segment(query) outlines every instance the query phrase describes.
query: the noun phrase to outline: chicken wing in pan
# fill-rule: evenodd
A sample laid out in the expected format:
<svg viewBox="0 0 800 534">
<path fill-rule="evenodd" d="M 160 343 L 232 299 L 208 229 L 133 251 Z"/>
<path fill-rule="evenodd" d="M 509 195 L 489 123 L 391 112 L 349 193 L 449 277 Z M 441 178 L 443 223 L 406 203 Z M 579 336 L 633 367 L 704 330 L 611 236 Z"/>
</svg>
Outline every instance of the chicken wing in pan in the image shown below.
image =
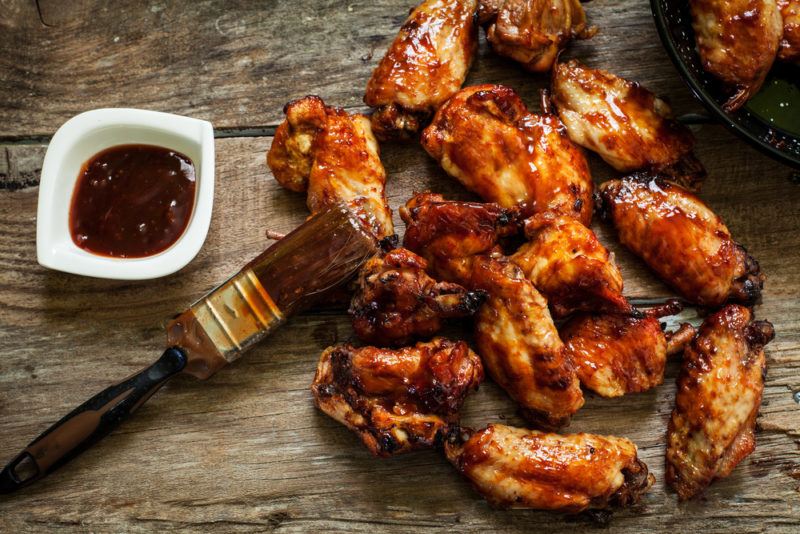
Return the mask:
<svg viewBox="0 0 800 534">
<path fill-rule="evenodd" d="M 378 146 L 371 130 L 369 119 L 361 114 L 349 114 L 342 109 L 326 106 L 320 97 L 308 96 L 287 104 L 284 109 L 286 120 L 279 125 L 267 156 L 268 165 L 277 181 L 285 188 L 298 192 L 308 191 L 307 204 L 312 214 L 339 202 L 345 202 L 362 222 L 367 230 L 380 239 L 394 234 L 391 211 L 385 196 L 385 171 L 380 159 Z"/>
<path fill-rule="evenodd" d="M 780 9 L 783 20 L 783 36 L 781 40 L 778 55 L 778 59 L 788 62 L 800 64 L 800 0 L 778 0 L 778 5 Z"/>
<path fill-rule="evenodd" d="M 564 435 L 529 430 L 491 423 L 483 430 L 453 429 L 444 444 L 446 457 L 472 484 L 475 489 L 495 508 L 530 508 L 570 513 L 628 506 L 638 503 L 642 495 L 652 486 L 654 479 L 647 467 L 637 456 L 637 448 L 629 439 L 581 433 Z"/>
<path fill-rule="evenodd" d="M 651 269 L 689 301 L 705 307 L 714 308 L 729 300 L 746 303 L 753 303 L 759 298 L 764 279 L 757 262 L 733 239 L 721 219 L 693 194 L 670 182 L 656 177 L 641 175 L 606 182 L 599 187 L 606 214 L 616 228 L 621 242 L 648 264 Z"/>
<path fill-rule="evenodd" d="M 615 169 L 623 172 L 647 170 L 668 174 L 675 180 L 693 189 L 697 189 L 705 174 L 705 170 L 692 152 L 695 140 L 689 129 L 671 118 L 671 109 L 664 101 L 640 85 L 599 69 L 591 69 L 574 60 L 557 64 L 553 72 L 552 87 L 552 101 L 572 141 L 595 152 Z"/>
<path fill-rule="evenodd" d="M 483 370 L 480 359 L 463 341 L 454 342 L 443 338 L 435 338 L 429 342 L 396 350 L 371 347 L 355 348 L 349 345 L 330 347 L 323 352 L 311 388 L 317 407 L 358 434 L 362 441 L 373 454 L 383 457 L 435 445 L 448 424 L 457 420 L 459 411 L 466 395 L 477 388 L 483 378 Z"/>
<path fill-rule="evenodd" d="M 676 402 L 668 428 L 666 462 L 666 481 L 677 492 L 680 499 L 684 500 L 699 496 L 713 480 L 726 477 L 755 447 L 754 429 L 762 395 L 765 360 L 763 348 L 774 336 L 773 326 L 768 321 L 752 321 L 752 311 L 740 305 L 728 305 L 704 321 L 698 336 L 684 353 L 683 363 L 677 382 Z"/>
<path fill-rule="evenodd" d="M 478 37 L 476 18 L 477 0 L 426 0 L 413 10 L 369 80 L 364 100 L 367 105 L 376 109 L 371 118 L 374 132 L 382 140 L 409 138 L 417 134 L 437 108 L 460 88 L 465 79 L 477 49 Z"/>
</svg>

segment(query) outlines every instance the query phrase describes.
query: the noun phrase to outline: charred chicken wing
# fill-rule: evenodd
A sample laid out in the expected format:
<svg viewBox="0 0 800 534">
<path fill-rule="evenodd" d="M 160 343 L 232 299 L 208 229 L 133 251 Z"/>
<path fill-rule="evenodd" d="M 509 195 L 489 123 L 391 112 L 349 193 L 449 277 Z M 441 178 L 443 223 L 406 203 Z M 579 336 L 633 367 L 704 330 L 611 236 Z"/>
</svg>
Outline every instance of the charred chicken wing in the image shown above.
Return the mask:
<svg viewBox="0 0 800 534">
<path fill-rule="evenodd" d="M 705 175 L 705 170 L 693 154 L 694 138 L 689 129 L 671 118 L 671 108 L 653 93 L 639 85 L 602 70 L 588 68 L 576 60 L 556 65 L 552 82 L 552 101 L 572 141 L 597 153 L 614 168 L 623 172 L 646 169 L 672 175 L 676 181 L 680 180 L 695 189 Z"/>
<path fill-rule="evenodd" d="M 591 198 L 593 185 L 588 165 L 581 150 L 570 141 L 563 125 L 556 115 L 532 115 L 512 88 L 500 85 L 485 84 L 462 89 L 440 108 L 429 127 L 422 133 L 422 144 L 426 151 L 441 164 L 445 171 L 487 202 L 494 202 L 505 208 L 519 208 L 524 215 L 551 210 L 575 217 L 588 225 L 592 214 Z"/>
<path fill-rule="evenodd" d="M 632 308 L 622 294 L 623 281 L 612 256 L 598 240 L 593 231 L 573 218 L 549 212 L 531 217 L 525 222 L 525 233 L 529 240 L 510 258 L 519 266 L 534 285 L 546 298 L 555 317 L 564 317 L 576 311 L 592 311 L 614 313 L 628 313 Z"/>
<path fill-rule="evenodd" d="M 600 188 L 606 214 L 616 228 L 621 242 L 642 259 L 665 281 L 689 301 L 710 308 L 717 307 L 729 299 L 739 302 L 752 303 L 758 299 L 764 280 L 757 262 L 733 239 L 721 219 L 698 198 L 681 187 L 661 179 L 643 175 L 605 182 Z"/>
<path fill-rule="evenodd" d="M 287 104 L 284 110 L 287 119 L 278 127 L 267 157 L 268 164 L 276 180 L 285 188 L 299 192 L 308 191 L 307 204 L 313 214 L 341 201 L 348 205 L 372 234 L 381 239 L 394 234 L 391 212 L 387 203 L 384 189 L 386 177 L 379 155 L 378 145 L 372 133 L 369 121 L 365 116 L 358 114 L 351 115 L 341 109 L 327 106 L 318 96 L 308 96 Z"/>
<path fill-rule="evenodd" d="M 723 107 L 728 111 L 733 111 L 739 108 L 759 90 L 776 57 L 783 32 L 783 21 L 776 0 L 690 0 L 689 4 L 698 50 L 704 69 L 730 87 L 734 92 Z"/>
<path fill-rule="evenodd" d="M 458 284 L 447 282 L 437 282 L 426 273 L 427 263 L 423 258 L 406 249 L 401 248 L 390 251 L 382 257 L 374 257 L 365 264 L 359 275 L 350 309 L 356 335 L 364 342 L 379 345 L 402 345 L 417 337 L 428 337 L 440 330 L 443 319 L 468 316 L 474 313 L 483 300 L 482 293 L 468 291 Z"/>
<path fill-rule="evenodd" d="M 800 64 L 800 0 L 778 0 L 778 5 L 780 9 L 783 20 L 783 37 L 780 43 L 780 48 L 778 54 L 778 59 L 789 62 Z"/>
<path fill-rule="evenodd" d="M 477 388 L 484 376 L 480 358 L 462 341 L 455 342 L 442 338 L 435 338 L 429 342 L 396 350 L 382 349 L 371 347 L 355 348 L 349 345 L 330 347 L 323 351 L 311 389 L 318 408 L 356 433 L 371 452 L 379 457 L 434 446 L 448 423 L 456 421 L 465 396 Z"/>
<path fill-rule="evenodd" d="M 482 0 L 479 12 L 480 21 L 486 28 L 487 39 L 495 53 L 508 57 L 522 64 L 525 69 L 534 72 L 546 72 L 550 70 L 559 52 L 573 38 L 585 39 L 591 37 L 596 31 L 592 28 L 588 28 L 584 11 L 579 0 Z"/>
<path fill-rule="evenodd" d="M 752 321 L 752 311 L 740 305 L 728 305 L 705 320 L 696 339 L 686 350 L 677 383 L 676 403 L 668 428 L 666 462 L 666 481 L 677 492 L 680 499 L 685 500 L 698 496 L 713 480 L 726 477 L 755 447 L 754 429 L 762 395 L 765 360 L 763 348 L 774 336 L 773 326 L 767 321 Z"/>
<path fill-rule="evenodd" d="M 417 133 L 437 108 L 460 88 L 467 74 L 477 49 L 478 35 L 475 18 L 477 0 L 426 0 L 413 10 L 368 82 L 364 102 L 376 110 L 371 118 L 374 131 L 380 140 L 411 137 Z"/>
<path fill-rule="evenodd" d="M 615 506 L 622 507 L 636 504 L 653 483 L 654 479 L 643 462 L 638 459 L 636 446 L 628 439 L 582 433 L 567 435 L 552 434 L 495 424 L 491 424 L 483 430 L 456 429 L 450 432 L 445 443 L 445 453 L 448 459 L 495 508 L 529 508 L 574 513 L 590 509 L 603 509 Z"/>
</svg>

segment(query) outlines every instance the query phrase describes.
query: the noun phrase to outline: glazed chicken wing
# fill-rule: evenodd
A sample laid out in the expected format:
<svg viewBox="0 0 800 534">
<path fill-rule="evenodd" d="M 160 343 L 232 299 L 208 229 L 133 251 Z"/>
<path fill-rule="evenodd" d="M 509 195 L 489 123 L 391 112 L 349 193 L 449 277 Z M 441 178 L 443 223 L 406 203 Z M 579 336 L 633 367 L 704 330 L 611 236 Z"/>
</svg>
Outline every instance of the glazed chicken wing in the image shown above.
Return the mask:
<svg viewBox="0 0 800 534">
<path fill-rule="evenodd" d="M 762 395 L 765 360 L 763 348 L 774 336 L 773 326 L 768 321 L 752 321 L 752 311 L 740 305 L 729 305 L 705 320 L 696 339 L 686 350 L 677 383 L 676 403 L 668 428 L 666 462 L 666 481 L 677 492 L 680 499 L 685 500 L 698 496 L 714 480 L 728 476 L 738 463 L 755 449 L 754 429 Z"/>
<path fill-rule="evenodd" d="M 681 187 L 659 178 L 643 175 L 605 182 L 600 188 L 606 214 L 616 228 L 621 242 L 648 264 L 651 269 L 689 301 L 707 307 L 717 307 L 729 299 L 745 303 L 755 302 L 759 298 L 764 278 L 756 261 L 733 239 L 721 219 L 698 198 Z"/>
<path fill-rule="evenodd" d="M 384 346 L 389 345 L 400 346 L 417 337 L 429 337 L 440 329 L 444 318 L 466 317 L 473 314 L 485 298 L 481 293 L 468 291 L 458 284 L 447 282 L 437 282 L 426 273 L 427 263 L 423 258 L 406 249 L 401 248 L 390 251 L 383 256 L 370 259 L 360 271 L 350 308 L 355 333 L 364 342 Z"/>
<path fill-rule="evenodd" d="M 479 12 L 480 21 L 486 28 L 487 39 L 495 53 L 508 57 L 522 64 L 525 69 L 534 72 L 546 72 L 550 70 L 559 52 L 573 38 L 585 39 L 591 37 L 595 32 L 594 28 L 588 28 L 584 11 L 579 0 L 481 0 Z"/>
<path fill-rule="evenodd" d="M 575 217 L 587 225 L 591 219 L 593 185 L 588 165 L 581 150 L 571 142 L 561 121 L 554 114 L 537 115 L 529 113 L 521 98 L 508 86 L 485 84 L 462 89 L 442 106 L 436 114 L 432 123 L 422 134 L 422 144 L 426 151 L 441 164 L 445 171 L 487 202 L 494 202 L 506 208 L 519 208 L 523 215 L 552 210 Z"/>
<path fill-rule="evenodd" d="M 465 429 L 451 431 L 445 443 L 445 453 L 449 461 L 471 482 L 473 486 L 495 508 L 530 508 L 572 513 L 636 504 L 653 483 L 654 479 L 643 462 L 638 459 L 636 446 L 628 439 L 582 433 L 566 435 L 540 432 L 496 424 L 491 424 L 479 432 Z"/>
<path fill-rule="evenodd" d="M 483 370 L 480 359 L 463 341 L 454 342 L 443 338 L 435 338 L 429 342 L 396 350 L 371 347 L 355 348 L 349 345 L 330 347 L 323 352 L 311 388 L 317 407 L 358 434 L 362 441 L 373 454 L 383 457 L 416 449 L 431 447 L 441 438 L 440 434 L 448 424 L 457 420 L 460 408 L 466 395 L 477 388 L 483 378 Z"/>
<path fill-rule="evenodd" d="M 599 241 L 593 231 L 573 218 L 549 212 L 530 217 L 525 224 L 525 233 L 528 239 L 511 258 L 523 271 L 536 288 L 546 297 L 553 315 L 558 318 L 566 316 L 576 311 L 592 311 L 614 313 L 629 313 L 632 308 L 622 294 L 623 282 L 613 257 Z"/>
<path fill-rule="evenodd" d="M 780 9 L 783 20 L 783 36 L 781 40 L 778 55 L 779 60 L 800 64 L 800 0 L 778 0 L 778 5 Z"/>
<path fill-rule="evenodd" d="M 277 128 L 274 139 L 267 156 L 267 162 L 276 180 L 285 188 L 299 192 L 308 191 L 307 204 L 311 212 L 315 213 L 339 202 L 346 203 L 372 234 L 381 239 L 394 234 L 391 212 L 387 203 L 384 189 L 386 177 L 379 155 L 378 147 L 367 118 L 359 114 L 352 115 L 339 108 L 327 107 L 319 97 L 308 96 L 287 104 L 284 110 L 287 119 Z"/>
<path fill-rule="evenodd" d="M 776 0 L 690 0 L 689 3 L 698 51 L 704 69 L 730 87 L 734 92 L 723 107 L 727 111 L 735 111 L 759 90 L 775 59 L 783 31 L 783 21 Z"/>
<path fill-rule="evenodd" d="M 664 333 L 657 317 L 678 313 L 681 307 L 677 305 L 669 309 L 647 314 L 643 317 L 606 314 L 583 314 L 575 316 L 558 330 L 576 368 L 578 377 L 582 385 L 603 397 L 617 397 L 629 393 L 643 392 L 662 383 L 667 357 L 680 352 L 694 337 L 695 329 L 685 322 L 675 333 Z"/>
<path fill-rule="evenodd" d="M 421 129 L 435 110 L 460 88 L 465 79 L 477 49 L 478 33 L 475 18 L 477 0 L 426 0 L 413 10 L 369 80 L 364 100 L 367 105 L 376 109 L 371 118 L 374 131 L 380 140 L 412 137 Z"/>
<path fill-rule="evenodd" d="M 554 70 L 552 84 L 552 101 L 572 141 L 595 152 L 618 171 L 650 170 L 671 175 L 673 179 L 696 189 L 706 172 L 693 154 L 694 138 L 689 129 L 671 118 L 671 109 L 664 101 L 637 83 L 629 81 L 602 70 L 588 68 L 576 60 L 557 64 Z"/>
</svg>

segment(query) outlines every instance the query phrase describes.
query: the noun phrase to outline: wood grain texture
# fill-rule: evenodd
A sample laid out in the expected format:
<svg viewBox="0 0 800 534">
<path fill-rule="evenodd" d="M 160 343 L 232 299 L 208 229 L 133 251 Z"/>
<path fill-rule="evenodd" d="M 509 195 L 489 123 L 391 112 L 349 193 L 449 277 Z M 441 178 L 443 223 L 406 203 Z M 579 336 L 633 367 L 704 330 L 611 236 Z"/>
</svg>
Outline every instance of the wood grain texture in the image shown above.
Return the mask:
<svg viewBox="0 0 800 534">
<path fill-rule="evenodd" d="M 146 531 L 407 532 L 571 532 L 595 528 L 590 522 L 540 512 L 491 510 L 435 451 L 382 460 L 370 457 L 354 435 L 313 408 L 309 387 L 319 353 L 329 344 L 351 338 L 350 322 L 341 310 L 324 309 L 295 318 L 264 343 L 207 382 L 180 377 L 166 386 L 128 423 L 64 469 L 20 494 L 0 498 L 0 532 L 142 532 Z M 43 15 L 54 27 L 41 28 L 33 3 L 1 0 L 0 49 L 0 135 L 46 136 L 74 112 L 101 105 L 138 105 L 210 118 L 217 124 L 239 129 L 274 124 L 286 99 L 315 91 L 334 104 L 357 106 L 369 72 L 408 8 L 405 2 L 330 4 L 303 10 L 289 4 L 197 3 L 190 9 L 152 3 L 117 2 L 112 14 L 83 1 L 78 16 L 42 1 Z M 228 276 L 268 244 L 265 230 L 288 231 L 305 218 L 304 196 L 281 190 L 263 163 L 271 137 L 217 139 L 217 193 L 210 233 L 198 257 L 177 274 L 156 281 L 126 282 L 89 279 L 46 270 L 35 262 L 35 226 L 38 176 L 45 148 L 42 144 L 0 144 L 0 460 L 6 461 L 46 427 L 96 391 L 146 365 L 161 352 L 164 322 Z M 702 501 L 680 505 L 663 484 L 664 433 L 674 398 L 677 362 L 669 363 L 665 384 L 651 392 L 614 399 L 589 398 L 569 430 L 615 434 L 633 439 L 658 481 L 639 507 L 615 514 L 612 532 L 797 532 L 800 527 L 800 406 L 792 399 L 800 384 L 800 186 L 789 179 L 792 171 L 756 153 L 718 126 L 697 126 L 698 155 L 711 173 L 701 196 L 725 219 L 733 234 L 760 262 L 769 279 L 756 316 L 774 321 L 778 337 L 767 349 L 768 372 L 756 452 L 727 479 L 714 484 Z M 592 1 L 586 8 L 601 30 L 594 43 L 581 43 L 576 52 L 670 93 L 682 113 L 696 109 L 659 47 L 644 1 Z M 382 149 L 390 205 L 396 210 L 415 190 L 431 189 L 457 199 L 469 196 L 415 145 L 386 145 Z M 600 239 L 616 252 L 630 297 L 665 296 L 670 292 L 617 243 L 610 228 L 595 222 Z M 466 401 L 464 422 L 478 426 L 495 420 L 522 424 L 504 393 L 489 382 Z M 521 74 L 513 63 L 492 59 L 483 48 L 472 80 L 516 83 L 529 103 L 533 103 L 537 78 Z M 112 61 L 146 60 L 110 77 L 98 48 L 102 36 L 119 35 L 124 45 Z M 276 94 L 235 61 L 260 50 L 277 54 L 261 75 L 280 80 Z M 183 40 L 202 36 L 190 44 L 201 54 L 215 50 L 204 80 L 189 83 L 201 70 Z M 615 174 L 596 157 L 590 160 L 597 182 Z M 22 46 L 33 38 L 53 41 L 43 50 Z M 229 35 L 202 33 L 217 22 Z M 469 328 L 453 326 L 448 332 L 464 336 Z M 360 61 L 374 46 L 376 58 Z M 142 79 L 158 88 L 142 91 Z M 65 83 L 70 65 L 80 67 Z M 85 16 L 98 21 L 89 32 Z M 291 26 L 309 16 L 309 26 Z"/>
</svg>

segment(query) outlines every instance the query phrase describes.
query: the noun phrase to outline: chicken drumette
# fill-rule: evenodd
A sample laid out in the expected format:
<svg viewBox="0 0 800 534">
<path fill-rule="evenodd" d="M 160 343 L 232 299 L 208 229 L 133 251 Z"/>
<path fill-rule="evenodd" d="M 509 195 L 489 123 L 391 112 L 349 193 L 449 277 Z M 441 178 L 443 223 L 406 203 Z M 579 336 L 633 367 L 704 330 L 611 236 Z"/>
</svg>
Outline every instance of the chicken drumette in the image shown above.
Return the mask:
<svg viewBox="0 0 800 534">
<path fill-rule="evenodd" d="M 740 305 L 728 305 L 705 320 L 696 339 L 686 350 L 677 383 L 676 404 L 668 427 L 666 462 L 666 482 L 677 491 L 680 500 L 686 500 L 698 496 L 713 480 L 726 477 L 755 447 L 754 429 L 763 389 L 763 374 L 765 370 L 765 358 L 763 348 L 774 336 L 773 326 L 768 321 L 752 321 L 752 311 Z"/>
<path fill-rule="evenodd" d="M 649 170 L 672 175 L 673 179 L 696 189 L 706 172 L 693 154 L 694 138 L 689 129 L 671 118 L 671 109 L 664 101 L 637 83 L 629 81 L 602 70 L 588 68 L 576 60 L 557 64 L 554 70 L 552 84 L 552 101 L 572 141 L 599 154 L 606 162 L 619 171 Z"/>
<path fill-rule="evenodd" d="M 613 257 L 599 241 L 593 231 L 571 217 L 549 212 L 532 216 L 525 223 L 525 233 L 528 239 L 511 258 L 547 299 L 553 315 L 560 318 L 577 311 L 589 311 L 615 313 L 630 313 L 631 307 L 622 294 L 623 282 Z"/>
<path fill-rule="evenodd" d="M 689 0 L 690 9 L 697 47 L 704 69 L 732 88 L 734 92 L 724 105 L 725 111 L 733 111 L 739 108 L 759 90 L 776 57 L 783 32 L 783 21 L 776 0 Z"/>
<path fill-rule="evenodd" d="M 477 388 L 483 378 L 483 370 L 480 359 L 463 341 L 454 342 L 443 338 L 435 338 L 429 342 L 395 350 L 370 347 L 355 348 L 349 345 L 330 347 L 323 352 L 311 388 L 317 407 L 358 434 L 370 451 L 377 456 L 385 456 L 433 446 L 441 437 L 448 424 L 457 421 L 460 408 L 466 395 Z"/>
<path fill-rule="evenodd" d="M 412 10 L 387 52 L 373 73 L 368 83 L 364 100 L 367 105 L 376 109 L 371 118 L 374 131 L 380 140 L 412 137 L 422 128 L 436 109 L 459 89 L 464 81 L 477 49 L 478 35 L 475 18 L 477 0 L 427 0 Z"/>
<path fill-rule="evenodd" d="M 525 69 L 534 72 L 545 72 L 550 70 L 559 52 L 572 38 L 585 39 L 594 35 L 596 29 L 587 27 L 586 16 L 579 0 L 480 0 L 479 21 L 486 28 L 487 39 L 491 44 L 493 52 L 508 57 L 522 64 Z"/>
<path fill-rule="evenodd" d="M 571 142 L 563 125 L 557 116 L 549 114 L 539 115 L 529 113 L 524 103 L 511 87 L 485 84 L 465 88 L 458 92 L 439 109 L 432 123 L 422 134 L 422 144 L 426 151 L 441 164 L 445 171 L 486 201 L 495 202 L 505 208 L 519 208 L 524 216 L 551 210 L 575 217 L 588 225 L 592 215 L 591 197 L 593 185 L 588 165 L 580 148 Z"/>
<path fill-rule="evenodd" d="M 630 393 L 643 392 L 662 383 L 667 356 L 680 352 L 694 338 L 695 329 L 685 322 L 676 332 L 664 333 L 657 317 L 679 313 L 681 305 L 672 304 L 663 307 L 649 310 L 641 317 L 606 314 L 582 314 L 574 317 L 558 330 L 576 368 L 578 377 L 582 385 L 604 397 L 615 397 Z"/>
<path fill-rule="evenodd" d="M 800 64 L 800 0 L 778 0 L 778 5 L 780 9 L 783 20 L 783 35 L 778 54 L 778 59 L 789 62 Z"/>
<path fill-rule="evenodd" d="M 568 435 L 553 434 L 490 423 L 484 430 L 452 429 L 445 442 L 445 453 L 448 459 L 495 508 L 530 508 L 572 513 L 636 504 L 653 483 L 654 479 L 643 462 L 638 459 L 636 446 L 629 440 L 622 438 L 581 433 Z"/>
<path fill-rule="evenodd" d="M 355 333 L 363 342 L 379 345 L 402 345 L 417 337 L 429 337 L 441 328 L 442 320 L 446 318 L 465 317 L 473 314 L 484 300 L 484 295 L 479 292 L 468 291 L 460 285 L 450 282 L 437 282 L 426 273 L 427 263 L 423 258 L 404 248 L 391 250 L 383 256 L 370 259 L 364 266 L 359 275 L 350 308 Z"/>
<path fill-rule="evenodd" d="M 606 182 L 599 187 L 606 215 L 617 229 L 620 241 L 643 260 L 665 281 L 691 302 L 707 307 L 717 307 L 729 299 L 750 304 L 759 298 L 764 278 L 757 263 L 742 247 L 733 240 L 722 220 L 694 195 L 671 182 L 647 175 L 640 175 Z"/>
<path fill-rule="evenodd" d="M 308 96 L 287 104 L 284 109 L 286 120 L 277 128 L 274 139 L 267 156 L 267 162 L 276 180 L 284 187 L 293 191 L 308 192 L 307 204 L 312 214 L 339 202 L 344 202 L 358 217 L 369 231 L 378 238 L 388 237 L 394 234 L 391 212 L 387 203 L 384 189 L 386 177 L 379 155 L 379 149 L 371 130 L 369 119 L 360 113 L 352 115 L 341 109 L 327 106 L 318 96 Z"/>
</svg>

